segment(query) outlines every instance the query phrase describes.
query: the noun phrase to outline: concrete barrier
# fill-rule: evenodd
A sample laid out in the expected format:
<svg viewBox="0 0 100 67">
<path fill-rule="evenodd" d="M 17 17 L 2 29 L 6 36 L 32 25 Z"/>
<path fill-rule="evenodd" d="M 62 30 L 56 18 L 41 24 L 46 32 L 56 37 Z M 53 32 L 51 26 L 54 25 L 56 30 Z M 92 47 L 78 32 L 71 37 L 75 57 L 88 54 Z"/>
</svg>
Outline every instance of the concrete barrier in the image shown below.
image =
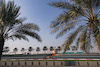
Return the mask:
<svg viewBox="0 0 100 67">
<path fill-rule="evenodd" d="M 6 61 L 7 65 L 12 65 L 12 62 L 7 62 Z"/>
<path fill-rule="evenodd" d="M 40 65 L 40 61 L 33 61 L 33 65 Z"/>
<path fill-rule="evenodd" d="M 70 61 L 69 64 L 70 62 L 70 66 L 76 66 L 76 61 Z"/>
<path fill-rule="evenodd" d="M 87 61 L 79 61 L 79 66 L 88 66 Z"/>
<path fill-rule="evenodd" d="M 54 65 L 54 61 L 47 61 L 47 65 Z"/>
<path fill-rule="evenodd" d="M 12 65 L 19 65 L 18 61 L 16 61 L 12 63 L 14 64 Z"/>
<path fill-rule="evenodd" d="M 40 61 L 40 65 L 47 65 L 47 61 Z"/>
<path fill-rule="evenodd" d="M 75 61 L 75 66 L 80 66 L 80 65 L 79 61 Z"/>
<path fill-rule="evenodd" d="M 76 66 L 76 61 L 64 61 L 64 66 Z"/>
<path fill-rule="evenodd" d="M 98 60 L 97 65 L 100 66 L 100 61 L 99 62 Z"/>
<path fill-rule="evenodd" d="M 26 61 L 26 65 L 33 65 L 32 61 Z"/>
<path fill-rule="evenodd" d="M 19 62 L 20 64 L 18 65 L 27 65 L 25 63 L 27 62 L 25 61 L 21 61 Z"/>
<path fill-rule="evenodd" d="M 63 66 L 63 63 L 65 62 L 61 61 L 55 61 L 55 65 L 62 66 Z"/>
<path fill-rule="evenodd" d="M 99 65 L 97 65 L 97 61 L 88 61 L 90 67 L 91 65 L 91 67 L 94 66 L 94 67 Z"/>
<path fill-rule="evenodd" d="M 74 67 L 85 67 L 83 66 L 88 67 L 86 66 L 91 67 L 100 67 L 100 61 L 15 61 L 11 62 L 0 62 L 0 67 L 3 66 L 3 67 L 8 66 L 6 67 L 10 66 L 17 67 L 21 67 L 25 66 L 26 67 L 37 66 L 41 67 L 39 66 L 45 67 L 43 66 L 51 67 L 55 67 L 56 66 L 60 67 L 64 66 L 62 67 L 66 66 L 65 67 L 69 66 Z"/>
<path fill-rule="evenodd" d="M 0 65 L 5 65 L 5 62 L 0 62 Z"/>
</svg>

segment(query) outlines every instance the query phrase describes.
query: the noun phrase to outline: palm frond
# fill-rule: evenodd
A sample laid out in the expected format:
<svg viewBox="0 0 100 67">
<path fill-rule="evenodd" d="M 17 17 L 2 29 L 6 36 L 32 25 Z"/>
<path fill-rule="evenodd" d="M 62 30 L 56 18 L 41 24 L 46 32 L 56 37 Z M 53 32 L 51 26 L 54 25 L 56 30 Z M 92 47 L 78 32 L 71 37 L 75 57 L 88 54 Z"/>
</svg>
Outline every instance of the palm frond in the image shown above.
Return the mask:
<svg viewBox="0 0 100 67">
<path fill-rule="evenodd" d="M 31 37 L 36 39 L 41 42 L 42 41 L 40 37 L 37 33 L 27 30 L 21 29 L 23 30 L 17 30 L 16 33 L 23 34 Z"/>
<path fill-rule="evenodd" d="M 84 25 L 80 26 L 77 30 L 76 28 L 75 32 L 70 35 L 64 43 L 65 47 L 64 52 L 66 52 L 66 51 L 72 43 L 80 31 L 82 30 L 83 26 Z"/>
<path fill-rule="evenodd" d="M 99 3 L 100 5 L 100 0 L 70 0 L 75 3 L 74 4 L 74 5 L 81 8 L 82 10 L 83 8 L 84 16 L 86 16 L 88 19 L 90 15 L 91 16 L 93 17 L 93 13 L 97 12 L 97 9 L 98 11 L 100 7 Z"/>
<path fill-rule="evenodd" d="M 75 22 L 73 22 L 71 23 L 64 28 L 57 34 L 56 38 L 60 37 L 61 36 L 65 33 L 68 31 L 66 30 L 69 30 L 73 28 L 74 28 L 75 24 Z"/>
<path fill-rule="evenodd" d="M 63 12 L 65 13 L 59 15 L 55 21 L 51 22 L 50 28 L 54 28 L 60 25 L 66 25 L 71 18 L 70 17 L 67 13 Z"/>
<path fill-rule="evenodd" d="M 73 26 L 74 25 L 70 26 L 71 23 L 70 22 L 74 20 L 79 20 L 80 18 L 84 18 L 85 20 L 85 22 L 88 28 L 90 28 L 93 33 L 97 43 L 99 51 L 100 51 L 100 37 L 99 39 L 100 35 L 99 36 L 100 32 L 100 19 L 99 21 L 100 17 L 100 9 L 99 11 L 100 7 L 100 0 L 69 0 L 72 2 L 65 1 L 67 2 L 60 2 L 62 1 L 51 3 L 48 4 L 57 8 L 63 9 L 65 13 L 66 14 L 61 14 L 63 15 L 58 16 L 58 19 L 56 19 L 55 23 L 51 24 L 51 28 L 53 28 L 52 32 L 54 33 L 58 31 L 60 31 L 60 33 L 56 36 L 62 36 L 64 32 L 65 33 L 67 30 L 68 26 L 73 27 Z M 89 29 L 88 30 L 84 30 L 81 34 L 77 42 L 82 44 L 81 46 L 82 50 L 86 51 L 88 49 L 85 47 L 89 46 L 90 43 L 91 45 L 91 35 L 87 34 L 91 31 Z M 73 40 L 74 38 L 73 36 L 73 39 L 66 40 L 67 45 L 68 44 L 66 48 L 64 49 L 67 50 L 67 49 Z M 82 24 L 84 23 L 83 21 Z M 64 45 L 66 45 L 65 43 Z M 73 35 L 74 37 L 74 34 Z"/>
<path fill-rule="evenodd" d="M 69 11 L 65 11 L 64 13 L 59 15 L 57 19 L 51 23 L 50 27 L 54 29 L 50 32 L 52 33 L 56 33 L 55 32 L 59 31 L 59 29 L 61 29 L 63 30 L 59 33 L 58 34 L 56 38 L 58 38 L 58 37 L 63 35 L 63 33 L 67 31 L 69 29 L 73 28 L 74 24 L 73 20 L 74 22 L 74 20 L 78 20 L 79 17 L 84 15 L 84 14 L 83 10 L 79 7 L 77 7 L 73 5 L 72 7 L 71 5 L 69 9 L 68 7 Z M 51 4 L 55 5 L 53 4 L 57 5 L 58 4 L 52 3 Z M 61 4 L 63 5 L 62 2 Z M 66 3 L 65 1 L 64 3 Z M 58 2 L 57 1 L 57 3 L 58 3 Z M 59 3 L 60 5 L 60 2 Z M 66 8 L 67 8 L 67 7 L 66 6 Z"/>
<path fill-rule="evenodd" d="M 96 7 L 100 6 L 100 0 L 70 0 L 73 1 L 75 5 L 77 5 L 89 8 L 92 7 L 96 6 Z"/>
<path fill-rule="evenodd" d="M 31 23 L 24 23 L 26 19 L 27 18 L 19 18 L 20 12 L 19 14 L 20 8 L 20 6 L 18 6 L 13 2 L 15 1 L 8 1 L 8 3 L 5 2 L 5 0 L 0 0 L 1 1 L 0 4 L 1 9 L 2 8 L 0 12 L 0 22 L 1 20 L 0 25 L 0 31 L 3 31 L 1 32 L 0 33 L 1 34 L 3 34 L 3 37 L 6 39 L 14 39 L 12 40 L 19 39 L 23 39 L 28 41 L 28 38 L 25 36 L 29 36 L 38 40 L 38 41 L 42 41 L 41 40 L 40 36 L 36 33 L 35 32 L 35 31 L 39 31 L 40 30 L 38 26 L 38 25 Z M 1 21 L 3 24 L 1 29 Z"/>
<path fill-rule="evenodd" d="M 60 22 L 56 20 L 55 20 L 51 22 L 50 28 L 54 28 L 60 24 Z"/>
<path fill-rule="evenodd" d="M 38 25 L 31 23 L 23 23 L 25 24 L 21 24 L 18 28 L 20 31 L 21 29 L 32 30 L 39 31 L 40 30 L 38 26 Z"/>
<path fill-rule="evenodd" d="M 16 26 L 16 27 L 11 29 L 10 27 L 9 31 L 6 32 L 4 36 L 6 39 L 7 35 L 9 39 L 9 34 L 11 37 L 10 38 L 13 36 L 14 37 L 17 35 L 12 35 L 17 33 L 20 34 L 16 36 L 19 36 L 21 34 L 22 35 L 23 33 L 23 36 L 26 35 L 34 38 L 38 40 L 38 41 L 42 41 L 41 40 L 40 36 L 36 33 L 35 32 L 35 31 L 39 31 L 39 27 L 36 25 L 32 23 L 25 23 L 27 24 L 23 24 Z M 24 37 L 22 38 L 18 38 L 20 39 L 24 39 L 25 41 Z"/>
<path fill-rule="evenodd" d="M 51 32 L 51 33 L 55 33 L 56 32 L 61 28 L 66 27 L 64 26 L 68 25 L 68 19 L 69 19 L 71 18 L 67 15 L 65 14 L 67 13 L 62 13 L 64 14 L 60 14 L 58 18 L 54 21 L 51 23 L 50 28 L 54 28 L 53 29 Z"/>
<path fill-rule="evenodd" d="M 60 14 L 56 20 L 57 21 L 53 21 L 50 26 L 50 27 L 54 29 L 50 32 L 53 33 L 54 33 L 60 30 L 61 29 L 63 30 L 59 33 L 58 34 L 56 38 L 58 38 L 58 37 L 63 35 L 63 33 L 67 31 L 69 29 L 73 28 L 76 22 L 81 21 L 77 19 L 73 20 L 71 19 L 73 19 L 77 16 L 74 16 L 72 17 L 73 14 L 69 13 L 62 13 L 64 14 Z M 73 11 L 74 11 L 74 10 L 73 9 Z"/>
<path fill-rule="evenodd" d="M 62 25 L 56 27 L 51 31 L 51 35 L 52 34 L 58 31 Z"/>
<path fill-rule="evenodd" d="M 25 20 L 25 18 L 18 18 L 20 19 L 16 19 L 14 22 L 14 24 L 12 23 L 5 24 L 4 28 L 3 26 L 4 30 L 3 28 L 4 35 L 9 33 L 10 32 L 14 31 L 16 27 L 17 29 L 17 27 L 20 28 L 18 26 L 22 25 L 22 24 Z"/>
<path fill-rule="evenodd" d="M 80 38 L 79 41 L 81 43 L 81 47 L 80 47 L 84 52 L 86 48 L 85 46 L 87 41 L 86 37 L 87 39 L 87 28 L 84 30 L 83 30 L 79 38 Z"/>
<path fill-rule="evenodd" d="M 71 18 L 67 12 L 62 13 L 64 14 L 60 14 L 56 20 L 57 20 L 61 22 L 61 24 L 65 22 L 68 22 Z"/>
<path fill-rule="evenodd" d="M 63 2 L 62 1 L 58 2 L 48 3 L 48 4 L 57 8 L 66 9 L 71 7 L 72 5 L 66 2 Z"/>
<path fill-rule="evenodd" d="M 91 39 L 91 31 L 90 29 L 89 31 L 87 26 L 82 32 L 79 38 L 79 42 L 81 45 L 81 47 L 80 48 L 87 53 L 89 53 L 90 49 Z"/>
<path fill-rule="evenodd" d="M 2 19 L 5 25 L 9 23 L 9 24 L 12 23 L 10 24 L 15 24 L 17 22 L 14 22 L 19 15 L 20 15 L 19 10 L 20 10 L 20 6 L 13 5 L 15 4 L 13 3 L 15 2 L 9 1 L 6 6 L 3 6 L 2 9 L 3 18 Z M 4 3 L 4 5 L 5 5 L 5 4 Z M 6 19 L 6 20 L 5 21 L 5 19 Z"/>
<path fill-rule="evenodd" d="M 73 8 L 72 6 L 68 12 L 68 13 L 71 18 L 79 18 L 79 17 L 84 15 L 84 13 L 83 9 L 82 9 L 79 7 L 73 6 Z"/>
<path fill-rule="evenodd" d="M 18 34 L 14 34 L 10 36 L 5 38 L 5 40 L 7 40 L 12 39 L 13 41 L 17 39 L 21 40 L 22 39 L 28 41 L 29 41 L 27 37 L 24 35 Z"/>
</svg>

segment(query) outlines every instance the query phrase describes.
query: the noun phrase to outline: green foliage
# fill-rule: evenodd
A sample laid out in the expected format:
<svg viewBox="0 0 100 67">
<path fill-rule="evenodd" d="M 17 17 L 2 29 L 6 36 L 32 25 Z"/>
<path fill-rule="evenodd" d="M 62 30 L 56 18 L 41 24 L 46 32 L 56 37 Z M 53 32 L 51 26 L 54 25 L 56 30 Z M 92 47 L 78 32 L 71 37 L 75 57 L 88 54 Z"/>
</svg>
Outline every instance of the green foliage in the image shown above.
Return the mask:
<svg viewBox="0 0 100 67">
<path fill-rule="evenodd" d="M 38 46 L 36 50 L 38 53 L 40 50 L 40 48 Z"/>
<path fill-rule="evenodd" d="M 33 51 L 33 49 L 34 48 L 30 47 L 28 49 L 29 52 Z"/>
<path fill-rule="evenodd" d="M 15 53 L 15 55 L 18 50 L 18 48 L 14 48 L 13 51 Z"/>
<path fill-rule="evenodd" d="M 7 53 L 8 52 L 10 51 L 9 47 L 4 47 L 3 52 Z"/>
<path fill-rule="evenodd" d="M 48 49 L 45 45 L 43 48 L 43 51 L 47 51 Z"/>
<path fill-rule="evenodd" d="M 57 19 L 56 19 L 51 23 L 50 28 L 54 29 L 50 32 L 53 33 L 54 33 L 58 31 L 60 32 L 58 33 L 56 38 L 60 37 L 61 36 L 65 33 L 66 34 L 69 30 L 73 30 L 74 32 L 69 36 L 68 37 L 67 39 L 62 46 L 63 47 L 65 47 L 64 53 L 67 50 L 77 36 L 79 32 L 79 35 L 81 36 L 78 37 L 77 44 L 82 44 L 81 45 L 81 49 L 84 51 L 88 50 L 87 49 L 87 45 L 88 47 L 91 43 L 91 38 L 93 38 L 94 37 L 96 41 L 97 46 L 98 44 L 98 48 L 100 51 L 100 0 L 68 0 L 71 2 L 65 1 L 66 2 L 62 1 L 64 2 L 60 1 L 54 2 L 49 3 L 50 6 L 54 6 L 54 7 L 62 9 L 64 12 L 57 17 Z M 73 29 L 73 28 L 77 29 L 74 27 L 79 27 L 79 30 L 78 28 L 75 32 Z M 80 25 L 84 26 L 81 29 L 80 31 L 80 29 L 81 26 Z M 78 46 L 80 45 L 76 45 Z M 93 35 L 95 36 L 92 36 Z"/>
<path fill-rule="evenodd" d="M 0 13 L 0 35 L 2 35 L 5 40 L 12 39 L 12 40 L 21 39 L 19 40 L 23 39 L 29 41 L 27 37 L 28 36 L 29 36 L 36 39 L 41 42 L 41 38 L 40 37 L 35 31 L 39 31 L 40 30 L 38 26 L 36 24 L 30 23 L 25 23 L 25 20 L 27 19 L 23 18 L 19 18 L 19 15 L 22 13 L 19 13 L 20 7 L 21 6 L 17 6 L 14 2 L 15 1 L 10 1 L 6 4 L 5 0 L 1 0 L 0 5 L 1 5 L 0 8 L 1 8 Z"/>
</svg>

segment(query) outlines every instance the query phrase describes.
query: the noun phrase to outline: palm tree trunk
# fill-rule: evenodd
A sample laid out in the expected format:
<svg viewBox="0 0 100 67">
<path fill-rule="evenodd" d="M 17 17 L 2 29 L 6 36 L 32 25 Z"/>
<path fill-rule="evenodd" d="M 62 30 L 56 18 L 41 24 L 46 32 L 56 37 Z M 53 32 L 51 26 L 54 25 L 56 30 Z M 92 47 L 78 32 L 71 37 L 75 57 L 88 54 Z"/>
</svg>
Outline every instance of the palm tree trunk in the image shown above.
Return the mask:
<svg viewBox="0 0 100 67">
<path fill-rule="evenodd" d="M 46 55 L 46 50 L 45 53 Z"/>
<path fill-rule="evenodd" d="M 2 51 L 3 53 L 4 42 L 4 38 L 2 37 L 0 37 L 0 59 L 1 61 Z"/>
</svg>

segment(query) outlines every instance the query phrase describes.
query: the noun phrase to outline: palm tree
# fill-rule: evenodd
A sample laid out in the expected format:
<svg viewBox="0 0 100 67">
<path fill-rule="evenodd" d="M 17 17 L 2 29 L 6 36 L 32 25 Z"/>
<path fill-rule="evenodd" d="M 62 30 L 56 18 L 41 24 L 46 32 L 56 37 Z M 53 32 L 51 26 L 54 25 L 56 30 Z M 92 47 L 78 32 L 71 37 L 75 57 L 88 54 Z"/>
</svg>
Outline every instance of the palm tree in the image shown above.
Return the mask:
<svg viewBox="0 0 100 67">
<path fill-rule="evenodd" d="M 65 33 L 67 33 L 70 29 L 71 31 L 71 32 L 69 36 L 67 36 L 67 38 L 62 47 L 65 47 L 64 52 L 66 52 L 66 51 L 73 42 L 76 39 L 77 35 L 81 35 L 78 37 L 78 41 L 81 45 L 80 49 L 81 48 L 83 51 L 87 51 L 85 50 L 89 49 L 89 47 L 87 48 L 86 46 L 91 44 L 91 39 L 94 38 L 95 38 L 96 43 L 98 47 L 99 52 L 100 50 L 100 8 L 99 10 L 100 6 L 100 0 L 70 0 L 70 2 L 68 1 L 65 2 L 63 1 L 64 2 L 60 1 L 59 3 L 59 1 L 51 3 L 49 3 L 49 5 L 54 6 L 54 7 L 62 9 L 64 12 L 57 17 L 56 20 L 53 21 L 50 26 L 53 30 L 52 29 L 51 33 L 54 33 L 58 31 L 60 32 L 58 33 L 56 38 L 60 37 L 61 36 Z"/>
<path fill-rule="evenodd" d="M 18 48 L 14 48 L 13 51 L 15 53 L 15 55 L 18 50 Z"/>
<path fill-rule="evenodd" d="M 37 54 L 40 50 L 40 49 L 38 46 L 36 50 L 37 52 Z"/>
<path fill-rule="evenodd" d="M 77 49 L 77 47 L 75 46 L 71 46 L 72 50 L 72 51 L 76 51 Z"/>
<path fill-rule="evenodd" d="M 45 51 L 45 54 L 48 49 L 46 46 L 45 46 L 43 47 L 43 51 Z"/>
<path fill-rule="evenodd" d="M 5 54 L 9 52 L 10 51 L 9 47 L 4 47 L 4 50 Z"/>
<path fill-rule="evenodd" d="M 26 48 L 22 48 L 21 50 L 22 54 L 24 53 L 25 49 Z"/>
<path fill-rule="evenodd" d="M 29 36 L 36 39 L 40 42 L 41 42 L 41 38 L 40 37 L 35 31 L 39 31 L 39 27 L 36 25 L 32 23 L 24 23 L 25 19 L 26 18 L 19 18 L 20 14 L 19 12 L 20 8 L 21 7 L 16 5 L 16 3 L 15 5 L 13 1 L 9 1 L 6 5 L 5 0 L 0 0 L 0 57 L 1 57 L 4 45 L 4 43 L 6 40 L 13 39 L 11 40 L 21 39 L 19 40 L 23 39 L 27 41 L 29 41 L 27 37 L 28 36 Z"/>
<path fill-rule="evenodd" d="M 30 53 L 30 55 L 33 50 L 33 48 L 31 47 L 29 47 L 28 50 Z"/>
<path fill-rule="evenodd" d="M 51 46 L 50 49 L 50 51 L 54 50 L 53 46 Z"/>
<path fill-rule="evenodd" d="M 61 48 L 59 45 L 57 49 L 59 52 L 60 54 Z"/>
</svg>

